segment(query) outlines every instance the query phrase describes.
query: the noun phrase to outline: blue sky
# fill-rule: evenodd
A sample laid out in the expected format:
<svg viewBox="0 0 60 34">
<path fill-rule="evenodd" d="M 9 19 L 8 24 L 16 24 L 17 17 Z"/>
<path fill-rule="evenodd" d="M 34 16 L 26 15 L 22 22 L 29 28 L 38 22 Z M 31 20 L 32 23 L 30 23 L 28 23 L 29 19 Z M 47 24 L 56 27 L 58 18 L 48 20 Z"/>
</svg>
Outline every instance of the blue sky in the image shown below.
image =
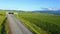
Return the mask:
<svg viewBox="0 0 60 34">
<path fill-rule="evenodd" d="M 0 9 L 14 9 L 27 10 L 39 10 L 41 8 L 60 8 L 60 0 L 0 0 Z"/>
</svg>

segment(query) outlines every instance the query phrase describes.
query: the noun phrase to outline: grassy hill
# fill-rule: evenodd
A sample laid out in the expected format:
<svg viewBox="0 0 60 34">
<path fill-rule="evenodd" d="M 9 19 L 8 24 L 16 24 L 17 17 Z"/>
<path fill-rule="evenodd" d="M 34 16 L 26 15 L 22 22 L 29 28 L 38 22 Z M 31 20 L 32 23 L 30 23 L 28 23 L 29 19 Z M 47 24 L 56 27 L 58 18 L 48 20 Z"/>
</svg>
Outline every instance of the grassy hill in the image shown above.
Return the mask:
<svg viewBox="0 0 60 34">
<path fill-rule="evenodd" d="M 15 15 L 16 17 L 20 19 L 20 21 L 22 21 L 24 25 L 30 29 L 30 30 L 36 34 L 60 34 L 60 15 L 49 14 L 47 13 L 34 12 L 18 12 L 18 15 Z"/>
</svg>

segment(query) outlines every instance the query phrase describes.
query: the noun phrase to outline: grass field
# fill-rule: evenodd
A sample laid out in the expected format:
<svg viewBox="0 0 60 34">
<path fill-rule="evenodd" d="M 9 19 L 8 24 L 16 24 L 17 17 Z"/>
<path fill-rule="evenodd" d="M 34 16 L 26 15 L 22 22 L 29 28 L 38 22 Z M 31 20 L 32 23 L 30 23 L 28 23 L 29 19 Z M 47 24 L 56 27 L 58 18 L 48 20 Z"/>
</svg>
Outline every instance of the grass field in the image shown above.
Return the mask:
<svg viewBox="0 0 60 34">
<path fill-rule="evenodd" d="M 45 13 L 32 12 L 18 12 L 18 15 L 15 16 L 19 19 L 21 20 L 19 21 L 22 21 L 24 25 L 30 29 L 33 33 L 38 34 L 60 34 L 60 15 L 57 15 Z"/>
<path fill-rule="evenodd" d="M 4 10 L 0 10 L 0 34 L 8 34 L 8 27 L 6 21 L 6 12 Z"/>
</svg>

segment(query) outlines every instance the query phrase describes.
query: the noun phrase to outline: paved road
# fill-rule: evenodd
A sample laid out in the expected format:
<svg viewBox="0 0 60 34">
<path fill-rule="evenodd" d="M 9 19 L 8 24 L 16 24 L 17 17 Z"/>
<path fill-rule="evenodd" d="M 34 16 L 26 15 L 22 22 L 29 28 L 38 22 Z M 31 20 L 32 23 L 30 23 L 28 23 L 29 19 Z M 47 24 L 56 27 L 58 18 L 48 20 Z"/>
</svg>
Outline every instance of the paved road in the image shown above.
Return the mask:
<svg viewBox="0 0 60 34">
<path fill-rule="evenodd" d="M 18 20 L 11 14 L 7 14 L 7 18 L 10 28 L 12 34 L 34 34 L 30 31 Z"/>
</svg>

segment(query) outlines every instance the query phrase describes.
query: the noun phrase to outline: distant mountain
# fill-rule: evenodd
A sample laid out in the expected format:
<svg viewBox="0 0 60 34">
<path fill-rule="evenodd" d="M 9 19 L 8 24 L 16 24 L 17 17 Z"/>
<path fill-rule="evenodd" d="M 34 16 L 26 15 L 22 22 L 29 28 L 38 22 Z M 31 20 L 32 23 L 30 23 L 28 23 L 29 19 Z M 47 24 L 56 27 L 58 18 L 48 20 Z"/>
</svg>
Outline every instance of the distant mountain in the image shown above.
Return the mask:
<svg viewBox="0 0 60 34">
<path fill-rule="evenodd" d="M 32 12 L 37 12 L 46 13 L 55 14 L 59 14 L 60 16 L 60 10 L 49 10 L 45 9 L 47 10 L 37 10 Z"/>
</svg>

